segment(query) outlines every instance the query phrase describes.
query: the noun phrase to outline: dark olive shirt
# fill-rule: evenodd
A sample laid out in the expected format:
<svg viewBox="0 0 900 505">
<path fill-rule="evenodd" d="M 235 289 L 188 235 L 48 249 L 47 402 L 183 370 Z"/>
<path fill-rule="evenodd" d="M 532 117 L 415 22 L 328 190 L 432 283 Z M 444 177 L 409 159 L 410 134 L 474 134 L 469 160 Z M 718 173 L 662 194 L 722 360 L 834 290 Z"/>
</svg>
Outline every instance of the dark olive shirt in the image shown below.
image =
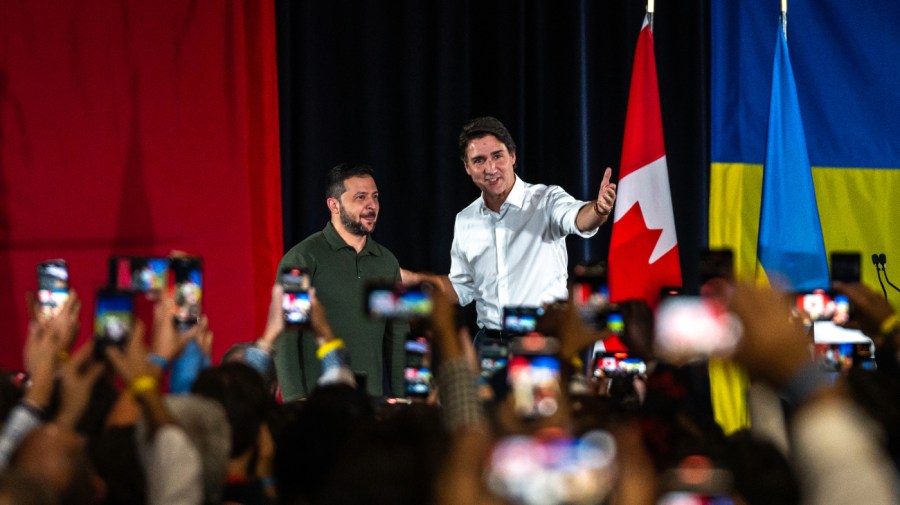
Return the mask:
<svg viewBox="0 0 900 505">
<path fill-rule="evenodd" d="M 409 328 L 406 324 L 370 319 L 364 311 L 364 291 L 368 281 L 400 281 L 399 264 L 394 255 L 369 237 L 363 249 L 359 253 L 344 241 L 329 221 L 322 231 L 310 236 L 289 250 L 279 263 L 279 271 L 286 267 L 300 267 L 308 272 L 318 300 L 325 309 L 328 321 L 336 337 L 343 339 L 350 355 L 351 369 L 356 373 L 365 373 L 368 393 L 374 396 L 403 396 L 404 338 Z M 322 370 L 316 355 L 317 345 L 312 334 L 287 331 L 280 337 L 276 346 L 275 363 L 282 396 L 285 401 L 306 397 L 314 388 Z M 393 392 L 384 391 L 382 386 L 386 374 Z"/>
</svg>

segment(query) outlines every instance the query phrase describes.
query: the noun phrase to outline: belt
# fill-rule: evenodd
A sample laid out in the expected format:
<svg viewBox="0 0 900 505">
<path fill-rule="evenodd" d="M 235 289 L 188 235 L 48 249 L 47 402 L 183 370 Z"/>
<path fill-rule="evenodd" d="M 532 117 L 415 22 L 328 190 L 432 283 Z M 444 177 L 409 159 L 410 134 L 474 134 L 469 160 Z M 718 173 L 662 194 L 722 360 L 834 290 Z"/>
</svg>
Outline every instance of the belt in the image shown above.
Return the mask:
<svg viewBox="0 0 900 505">
<path fill-rule="evenodd" d="M 516 337 L 521 336 L 520 333 L 501 330 L 489 329 L 485 328 L 481 328 L 480 332 L 484 337 L 495 340 L 508 341 Z"/>
</svg>

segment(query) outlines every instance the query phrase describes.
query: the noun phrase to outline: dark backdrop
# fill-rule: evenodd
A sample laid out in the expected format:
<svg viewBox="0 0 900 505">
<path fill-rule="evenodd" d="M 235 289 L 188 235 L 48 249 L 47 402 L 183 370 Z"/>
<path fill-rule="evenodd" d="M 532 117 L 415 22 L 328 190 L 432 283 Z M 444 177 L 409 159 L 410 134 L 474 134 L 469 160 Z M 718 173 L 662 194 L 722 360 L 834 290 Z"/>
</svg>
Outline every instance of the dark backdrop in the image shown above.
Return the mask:
<svg viewBox="0 0 900 505">
<path fill-rule="evenodd" d="M 479 195 L 457 157 L 456 138 L 461 125 L 473 116 L 494 115 L 506 124 L 518 143 L 518 176 L 531 183 L 559 184 L 577 198 L 595 199 L 605 166 L 611 166 L 617 176 L 634 48 L 644 13 L 642 1 L 459 1 L 277 1 L 285 248 L 289 248 L 324 225 L 328 217 L 324 201 L 325 172 L 342 161 L 362 161 L 375 166 L 382 206 L 375 238 L 395 253 L 404 268 L 447 273 L 455 214 Z M 709 0 L 657 1 L 654 32 L 666 146 L 685 285 L 695 284 L 697 251 L 707 243 L 708 173 Z M 569 238 L 570 262 L 606 259 L 611 228 L 607 225 L 592 240 Z"/>
</svg>

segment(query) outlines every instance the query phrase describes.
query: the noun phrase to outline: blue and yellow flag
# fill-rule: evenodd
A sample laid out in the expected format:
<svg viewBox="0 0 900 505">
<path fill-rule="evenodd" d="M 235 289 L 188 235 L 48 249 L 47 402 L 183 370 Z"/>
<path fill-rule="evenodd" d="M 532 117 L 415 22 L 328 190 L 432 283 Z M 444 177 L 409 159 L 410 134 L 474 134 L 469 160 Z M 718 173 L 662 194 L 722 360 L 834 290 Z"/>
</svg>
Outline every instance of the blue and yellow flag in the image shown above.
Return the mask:
<svg viewBox="0 0 900 505">
<path fill-rule="evenodd" d="M 889 265 L 900 264 L 900 121 L 900 95 L 895 88 L 900 79 L 900 59 L 890 56 L 900 54 L 900 32 L 894 25 L 900 17 L 900 3 L 895 0 L 873 0 L 863 3 L 840 0 L 792 1 L 790 17 L 790 64 L 796 84 L 796 110 L 802 111 L 804 133 L 826 256 L 833 251 L 859 251 L 865 259 L 876 253 L 886 253 Z M 709 206 L 709 247 L 733 249 L 736 275 L 744 280 L 755 279 L 760 262 L 761 202 L 763 191 L 763 165 L 770 165 L 770 86 L 775 81 L 770 33 L 779 8 L 776 1 L 736 0 L 727 2 L 711 2 L 711 156 Z M 717 361 L 709 365 L 716 420 L 729 432 L 749 424 L 742 391 L 747 379 L 731 364 Z M 862 281 L 880 292 L 875 266 L 865 260 L 862 266 Z M 894 307 L 900 305 L 900 295 L 887 292 Z M 782 187 L 792 199 L 799 187 Z M 794 149 L 796 143 L 781 144 Z"/>
<path fill-rule="evenodd" d="M 771 279 L 773 275 L 788 281 L 791 288 L 799 290 L 827 288 L 829 283 L 828 266 L 799 103 L 787 45 L 784 15 L 779 25 L 774 58 L 763 180 L 758 243 L 758 258 L 764 272 L 757 272 L 757 278 L 764 277 Z"/>
</svg>

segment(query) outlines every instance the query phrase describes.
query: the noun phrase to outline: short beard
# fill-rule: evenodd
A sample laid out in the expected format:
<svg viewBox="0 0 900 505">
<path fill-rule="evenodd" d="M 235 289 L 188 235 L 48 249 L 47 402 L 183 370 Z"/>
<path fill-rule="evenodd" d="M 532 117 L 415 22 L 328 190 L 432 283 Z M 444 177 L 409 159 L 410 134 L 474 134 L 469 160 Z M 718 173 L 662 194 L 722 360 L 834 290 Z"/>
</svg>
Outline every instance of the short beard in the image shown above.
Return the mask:
<svg viewBox="0 0 900 505">
<path fill-rule="evenodd" d="M 340 220 L 345 229 L 350 233 L 357 236 L 364 237 L 368 236 L 371 233 L 365 229 L 360 221 L 354 221 L 348 213 L 346 213 L 345 208 L 339 204 Z M 374 230 L 374 224 L 373 226 L 373 232 Z"/>
</svg>

